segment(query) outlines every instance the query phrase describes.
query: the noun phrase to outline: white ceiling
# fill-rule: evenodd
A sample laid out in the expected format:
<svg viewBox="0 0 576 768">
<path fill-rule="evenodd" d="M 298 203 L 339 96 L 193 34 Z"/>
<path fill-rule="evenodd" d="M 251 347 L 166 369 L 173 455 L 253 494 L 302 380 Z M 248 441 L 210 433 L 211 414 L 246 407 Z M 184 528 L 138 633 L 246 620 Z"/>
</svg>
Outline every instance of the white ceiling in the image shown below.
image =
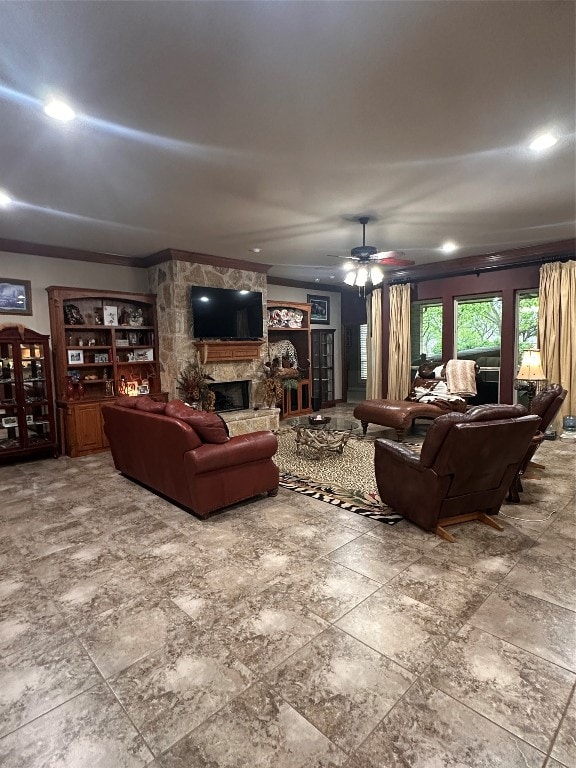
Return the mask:
<svg viewBox="0 0 576 768">
<path fill-rule="evenodd" d="M 171 248 L 274 264 L 271 275 L 307 280 L 341 278 L 341 257 L 361 242 L 361 226 L 350 219 L 366 213 L 378 219 L 367 227 L 367 242 L 383 250 L 400 249 L 418 264 L 446 259 L 437 248 L 448 237 L 462 245 L 453 258 L 570 238 L 575 236 L 575 3 L 554 0 L 514 1 L 284 2 L 279 1 L 185 2 L 6 2 L 0 2 L 0 186 L 11 194 L 16 204 L 0 211 L 0 237 L 135 256 Z M 51 93 L 65 97 L 81 116 L 66 126 L 43 115 L 42 104 Z M 552 128 L 560 142 L 541 156 L 526 149 L 535 133 Z"/>
</svg>

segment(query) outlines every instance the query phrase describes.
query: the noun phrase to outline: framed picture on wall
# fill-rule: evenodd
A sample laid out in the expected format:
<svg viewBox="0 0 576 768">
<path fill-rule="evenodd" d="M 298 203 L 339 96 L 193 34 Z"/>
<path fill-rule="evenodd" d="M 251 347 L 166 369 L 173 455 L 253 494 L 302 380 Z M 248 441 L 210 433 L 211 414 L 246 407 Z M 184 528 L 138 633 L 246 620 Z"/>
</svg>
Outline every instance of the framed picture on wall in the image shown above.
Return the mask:
<svg viewBox="0 0 576 768">
<path fill-rule="evenodd" d="M 307 294 L 307 301 L 311 306 L 310 322 L 313 324 L 330 324 L 330 298 L 327 296 L 320 296 Z"/>
<path fill-rule="evenodd" d="M 17 280 L 0 277 L 0 314 L 9 314 L 32 315 L 31 294 L 31 282 L 26 280 Z"/>
</svg>

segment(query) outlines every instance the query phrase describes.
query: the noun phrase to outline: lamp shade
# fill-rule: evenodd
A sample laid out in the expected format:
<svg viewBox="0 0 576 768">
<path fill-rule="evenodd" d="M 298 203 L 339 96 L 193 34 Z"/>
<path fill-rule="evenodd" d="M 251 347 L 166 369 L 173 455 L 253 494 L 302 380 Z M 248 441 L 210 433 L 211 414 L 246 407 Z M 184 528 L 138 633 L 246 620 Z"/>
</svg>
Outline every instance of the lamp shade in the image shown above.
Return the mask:
<svg viewBox="0 0 576 768">
<path fill-rule="evenodd" d="M 345 283 L 351 286 L 357 286 L 362 288 L 371 283 L 374 286 L 379 285 L 384 280 L 384 273 L 380 265 L 361 262 L 354 264 L 355 263 L 345 265 L 347 273 L 344 279 Z"/>
<path fill-rule="evenodd" d="M 540 351 L 535 349 L 536 350 L 527 350 L 523 352 L 520 367 L 516 376 L 516 380 L 527 381 L 545 381 L 546 377 L 542 369 Z"/>
</svg>

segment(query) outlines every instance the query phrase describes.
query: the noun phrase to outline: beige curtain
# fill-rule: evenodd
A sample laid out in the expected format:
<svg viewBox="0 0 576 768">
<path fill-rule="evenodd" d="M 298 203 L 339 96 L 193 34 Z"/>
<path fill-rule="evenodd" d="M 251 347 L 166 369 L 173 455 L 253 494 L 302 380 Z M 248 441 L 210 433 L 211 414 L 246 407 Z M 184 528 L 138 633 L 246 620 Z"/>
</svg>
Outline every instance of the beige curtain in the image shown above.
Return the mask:
<svg viewBox="0 0 576 768">
<path fill-rule="evenodd" d="M 562 429 L 562 415 L 576 415 L 576 260 L 565 263 L 556 262 L 543 265 L 540 270 L 538 329 L 543 370 L 550 383 L 557 383 L 569 391 L 560 413 L 553 424 L 557 431 Z"/>
<path fill-rule="evenodd" d="M 366 301 L 367 305 L 367 374 L 366 399 L 382 399 L 382 289 L 375 289 L 368 297 Z"/>
<path fill-rule="evenodd" d="M 411 381 L 410 304 L 410 284 L 390 286 L 390 326 L 389 349 L 388 392 L 388 399 L 404 399 L 409 395 Z"/>
</svg>

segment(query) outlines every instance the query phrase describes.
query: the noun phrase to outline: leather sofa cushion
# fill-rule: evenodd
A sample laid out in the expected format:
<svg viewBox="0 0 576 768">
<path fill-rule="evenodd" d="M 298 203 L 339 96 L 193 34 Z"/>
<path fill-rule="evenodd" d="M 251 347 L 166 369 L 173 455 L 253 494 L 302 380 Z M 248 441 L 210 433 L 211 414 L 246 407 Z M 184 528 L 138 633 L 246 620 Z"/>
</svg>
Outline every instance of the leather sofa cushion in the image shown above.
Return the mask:
<svg viewBox="0 0 576 768">
<path fill-rule="evenodd" d="M 271 432 L 262 431 L 236 436 L 230 439 L 224 450 L 216 445 L 205 445 L 197 451 L 190 451 L 186 456 L 186 461 L 190 462 L 197 475 L 268 459 L 276 453 L 278 445 L 277 437 Z"/>
<path fill-rule="evenodd" d="M 218 414 L 197 410 L 187 405 L 179 400 L 171 400 L 165 407 L 164 413 L 168 416 L 177 418 L 192 426 L 203 441 L 207 443 L 223 443 L 229 441 L 228 429 L 226 423 Z"/>
<path fill-rule="evenodd" d="M 148 396 L 145 395 L 131 398 L 137 400 L 135 409 L 151 413 L 164 413 L 166 404 L 162 402 L 157 402 Z"/>
</svg>

